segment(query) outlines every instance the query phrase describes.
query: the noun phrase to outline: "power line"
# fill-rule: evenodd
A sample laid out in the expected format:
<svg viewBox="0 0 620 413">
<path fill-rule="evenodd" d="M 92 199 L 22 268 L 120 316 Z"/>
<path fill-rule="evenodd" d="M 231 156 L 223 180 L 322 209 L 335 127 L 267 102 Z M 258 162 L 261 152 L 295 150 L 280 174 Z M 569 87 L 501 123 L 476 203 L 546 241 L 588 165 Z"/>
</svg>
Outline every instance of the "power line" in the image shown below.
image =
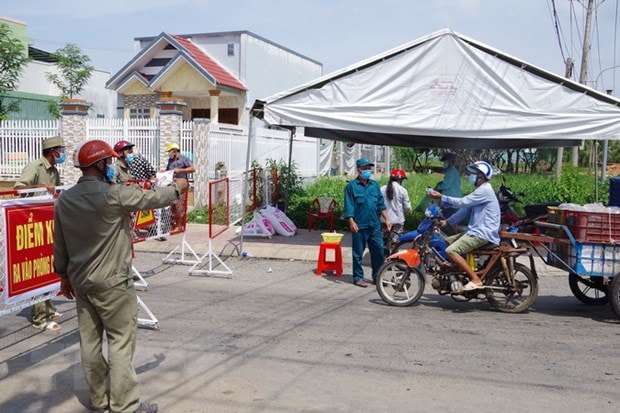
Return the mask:
<svg viewBox="0 0 620 413">
<path fill-rule="evenodd" d="M 551 16 L 556 35 L 558 42 L 558 44 L 563 61 L 566 62 L 566 58 L 562 44 L 562 37 L 560 33 L 560 24 L 555 4 L 555 0 L 551 0 L 551 4 L 552 10 L 551 12 L 552 16 Z M 549 8 L 549 2 L 548 5 Z"/>
</svg>

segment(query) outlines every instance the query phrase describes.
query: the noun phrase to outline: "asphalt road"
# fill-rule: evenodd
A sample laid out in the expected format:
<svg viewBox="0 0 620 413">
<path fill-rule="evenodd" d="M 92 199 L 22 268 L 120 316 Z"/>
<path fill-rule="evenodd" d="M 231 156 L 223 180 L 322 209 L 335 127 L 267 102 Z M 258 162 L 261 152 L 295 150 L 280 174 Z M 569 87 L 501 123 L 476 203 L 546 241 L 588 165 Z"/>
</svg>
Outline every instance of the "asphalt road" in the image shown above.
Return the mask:
<svg viewBox="0 0 620 413">
<path fill-rule="evenodd" d="M 541 273 L 539 297 L 530 311 L 523 314 L 503 314 L 495 311 L 484 301 L 464 303 L 439 296 L 428 286 L 419 304 L 401 309 L 384 305 L 373 288 L 352 287 L 349 275 L 320 277 L 313 275 L 314 262 L 231 258 L 225 262 L 233 272 L 232 278 L 187 275 L 188 266 L 162 264 L 163 253 L 140 253 L 135 266 L 150 284 L 149 291 L 138 293 L 159 320 L 160 331 L 140 329 L 135 362 L 144 399 L 157 402 L 162 412 L 465 412 L 509 411 L 514 412 L 591 412 L 620 411 L 620 324 L 608 306 L 590 307 L 578 302 L 569 291 L 567 277 Z M 79 342 L 74 304 L 59 298 L 63 330 L 57 333 L 40 333 L 29 327 L 24 312 L 0 318 L 0 412 L 84 412 L 88 401 L 79 358 Z"/>
</svg>

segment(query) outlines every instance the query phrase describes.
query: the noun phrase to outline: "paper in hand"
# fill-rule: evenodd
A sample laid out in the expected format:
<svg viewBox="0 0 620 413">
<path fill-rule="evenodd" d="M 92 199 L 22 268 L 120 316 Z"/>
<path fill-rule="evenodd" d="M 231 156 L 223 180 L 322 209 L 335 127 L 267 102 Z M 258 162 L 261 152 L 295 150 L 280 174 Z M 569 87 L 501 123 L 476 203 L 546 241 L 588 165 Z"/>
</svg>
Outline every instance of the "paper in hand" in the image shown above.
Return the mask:
<svg viewBox="0 0 620 413">
<path fill-rule="evenodd" d="M 173 181 L 174 171 L 170 170 L 171 171 L 162 172 L 158 172 L 156 175 L 157 181 L 156 186 L 159 187 L 164 187 L 169 185 L 173 183 Z"/>
</svg>

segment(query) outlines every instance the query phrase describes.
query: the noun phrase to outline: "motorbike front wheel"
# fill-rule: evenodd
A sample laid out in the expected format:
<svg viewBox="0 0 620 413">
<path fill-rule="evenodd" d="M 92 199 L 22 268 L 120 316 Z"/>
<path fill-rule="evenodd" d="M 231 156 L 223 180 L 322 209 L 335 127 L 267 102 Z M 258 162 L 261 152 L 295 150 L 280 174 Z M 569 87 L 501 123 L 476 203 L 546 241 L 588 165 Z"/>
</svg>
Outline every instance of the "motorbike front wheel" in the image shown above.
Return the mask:
<svg viewBox="0 0 620 413">
<path fill-rule="evenodd" d="M 590 277 L 590 279 L 583 278 L 576 274 L 571 272 L 569 275 L 569 286 L 571 291 L 576 298 L 583 303 L 589 305 L 605 305 L 610 301 L 607 293 L 607 286 L 602 283 L 602 277 Z"/>
<path fill-rule="evenodd" d="M 620 318 L 620 273 L 613 278 L 609 287 L 609 297 L 612 309 L 618 318 Z"/>
<path fill-rule="evenodd" d="M 511 313 L 517 313 L 525 311 L 532 305 L 536 298 L 538 293 L 538 285 L 536 277 L 528 267 L 520 263 L 514 263 L 514 283 L 511 284 L 502 267 L 500 265 L 485 278 L 484 285 L 496 288 L 486 288 L 486 297 L 491 306 L 500 312 Z"/>
<path fill-rule="evenodd" d="M 411 305 L 417 301 L 423 293 L 425 285 L 425 279 L 418 269 L 408 267 L 404 261 L 397 259 L 386 262 L 379 270 L 376 280 L 376 289 L 381 298 L 388 304 L 394 306 L 407 306 Z"/>
</svg>

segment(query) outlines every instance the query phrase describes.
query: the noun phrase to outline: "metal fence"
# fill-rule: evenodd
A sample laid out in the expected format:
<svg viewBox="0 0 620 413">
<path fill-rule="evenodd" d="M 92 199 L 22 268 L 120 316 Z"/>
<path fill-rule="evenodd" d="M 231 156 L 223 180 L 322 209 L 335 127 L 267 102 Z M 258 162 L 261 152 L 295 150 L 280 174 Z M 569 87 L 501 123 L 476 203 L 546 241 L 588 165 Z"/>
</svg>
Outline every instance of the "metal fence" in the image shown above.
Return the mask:
<svg viewBox="0 0 620 413">
<path fill-rule="evenodd" d="M 8 180 L 13 180 L 19 177 L 24 166 L 31 161 L 40 157 L 42 152 L 41 144 L 42 140 L 51 136 L 59 134 L 59 122 L 56 120 L 6 120 L 0 122 L 0 176 Z"/>
<path fill-rule="evenodd" d="M 160 163 L 160 132 L 158 119 L 126 119 L 118 118 L 114 119 L 102 118 L 89 118 L 87 122 L 86 136 L 88 140 L 93 139 L 100 139 L 106 141 L 112 146 L 120 140 L 126 140 L 136 145 L 135 151 L 142 154 L 151 164 L 157 167 Z"/>
<path fill-rule="evenodd" d="M 208 168 L 207 174 L 210 180 L 220 177 L 215 167 L 220 163 L 225 169 L 230 181 L 231 213 L 231 221 L 236 223 L 241 217 L 242 184 L 246 171 L 246 156 L 249 138 L 248 129 L 236 125 L 218 124 L 210 123 L 208 130 L 208 160 L 193 160 L 194 144 L 194 125 L 192 121 L 183 121 L 180 130 L 180 144 L 183 152 L 194 161 L 205 162 Z M 24 166 L 31 161 L 41 157 L 41 140 L 60 133 L 61 125 L 59 121 L 2 121 L 0 125 L 0 179 L 11 182 L 19 177 Z M 112 145 L 121 140 L 126 140 L 136 145 L 135 150 L 141 154 L 159 170 L 161 157 L 161 133 L 158 119 L 108 119 L 88 118 L 86 126 L 85 135 L 87 139 L 101 139 Z M 254 141 L 251 150 L 253 154 L 252 159 L 263 166 L 269 160 L 288 162 L 289 154 L 290 132 L 286 130 L 262 128 L 256 128 Z M 300 176 L 318 176 L 319 140 L 298 135 L 293 138 L 292 160 L 296 166 Z M 62 177 L 62 167 L 68 167 L 64 164 L 58 166 Z"/>
</svg>

